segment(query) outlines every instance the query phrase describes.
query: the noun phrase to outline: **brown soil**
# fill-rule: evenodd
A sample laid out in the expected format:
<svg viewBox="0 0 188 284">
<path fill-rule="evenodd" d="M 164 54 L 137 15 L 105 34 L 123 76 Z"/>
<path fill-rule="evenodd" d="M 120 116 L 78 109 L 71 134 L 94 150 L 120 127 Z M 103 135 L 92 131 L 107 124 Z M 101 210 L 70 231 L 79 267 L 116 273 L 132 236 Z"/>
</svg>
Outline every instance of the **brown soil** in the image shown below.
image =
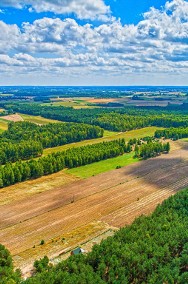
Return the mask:
<svg viewBox="0 0 188 284">
<path fill-rule="evenodd" d="M 23 121 L 25 120 L 18 114 L 12 114 L 14 115 L 9 115 L 1 117 L 4 119 L 4 120 L 16 122 Z"/>
<path fill-rule="evenodd" d="M 45 192 L 28 197 L 13 201 L 9 204 L 0 206 L 0 243 L 6 245 L 14 257 L 15 264 L 22 268 L 26 265 L 31 264 L 36 257 L 41 257 L 46 254 L 50 257 L 63 251 L 69 249 L 84 240 L 86 240 L 112 226 L 119 227 L 129 224 L 138 216 L 142 214 L 147 214 L 153 211 L 155 207 L 165 199 L 179 190 L 188 186 L 188 143 L 177 142 L 173 144 L 173 151 L 169 154 L 138 163 L 84 180 L 75 181 L 67 185 L 56 187 Z M 46 243 L 42 246 L 38 245 L 43 238 Z"/>
<path fill-rule="evenodd" d="M 104 103 L 115 102 L 119 99 L 102 99 L 98 98 L 100 99 L 91 98 L 86 100 L 88 101 L 86 102 L 95 103 Z"/>
</svg>

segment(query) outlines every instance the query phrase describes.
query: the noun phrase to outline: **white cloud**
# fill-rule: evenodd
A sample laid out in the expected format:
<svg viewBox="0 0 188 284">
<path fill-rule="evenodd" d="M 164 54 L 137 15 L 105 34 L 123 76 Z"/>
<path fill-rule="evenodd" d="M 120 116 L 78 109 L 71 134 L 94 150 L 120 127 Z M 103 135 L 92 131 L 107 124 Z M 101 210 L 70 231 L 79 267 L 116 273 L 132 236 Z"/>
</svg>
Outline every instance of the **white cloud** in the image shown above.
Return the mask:
<svg viewBox="0 0 188 284">
<path fill-rule="evenodd" d="M 17 42 L 20 36 L 20 31 L 17 25 L 8 25 L 6 24 L 2 21 L 0 21 L 0 53 L 6 53 L 11 49 L 15 49 L 13 48 L 17 47 L 18 42 Z"/>
<path fill-rule="evenodd" d="M 97 19 L 105 21 L 107 20 L 110 13 L 110 9 L 109 6 L 106 6 L 103 0 L 52 0 L 54 1 L 48 0 L 1 0 L 0 6 L 5 7 L 9 7 L 22 8 L 26 6 L 30 5 L 29 11 L 44 12 L 52 12 L 56 14 L 68 14 L 72 13 L 76 14 L 78 18 L 83 19 Z"/>
<path fill-rule="evenodd" d="M 84 78 L 90 75 L 95 77 L 101 74 L 102 77 L 114 76 L 118 77 L 145 74 L 163 74 L 168 78 L 174 74 L 181 74 L 182 78 L 186 78 L 188 74 L 188 2 L 181 0 L 174 0 L 170 2 L 167 2 L 163 10 L 158 10 L 151 7 L 150 11 L 144 14 L 144 19 L 136 25 L 124 25 L 118 20 L 103 24 L 97 27 L 88 24 L 84 25 L 78 24 L 75 20 L 68 18 L 64 20 L 57 18 L 45 18 L 37 20 L 32 23 L 24 23 L 21 29 L 14 25 L 10 25 L 0 22 L 0 53 L 2 54 L 0 58 L 0 73 L 13 71 L 17 74 L 38 74 L 39 71 L 42 76 L 60 76 L 63 74 L 75 79 L 76 75 Z"/>
</svg>

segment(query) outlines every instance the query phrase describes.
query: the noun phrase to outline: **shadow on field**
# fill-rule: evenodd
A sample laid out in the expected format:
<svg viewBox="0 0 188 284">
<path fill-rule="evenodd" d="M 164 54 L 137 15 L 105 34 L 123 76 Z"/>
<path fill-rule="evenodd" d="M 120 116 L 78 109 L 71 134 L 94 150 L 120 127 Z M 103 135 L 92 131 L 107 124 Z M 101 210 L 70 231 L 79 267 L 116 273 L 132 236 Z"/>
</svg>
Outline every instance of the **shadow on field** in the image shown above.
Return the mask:
<svg viewBox="0 0 188 284">
<path fill-rule="evenodd" d="M 160 188 L 168 187 L 175 190 L 184 189 L 182 188 L 188 187 L 188 142 L 179 142 L 178 140 L 177 144 L 182 148 L 172 151 L 168 154 L 163 154 L 159 157 L 154 158 L 142 161 L 143 162 L 134 164 L 134 167 L 130 167 L 126 171 L 125 175 L 129 174 L 134 176 L 138 178 L 142 178 L 146 183 L 155 185 Z"/>
</svg>

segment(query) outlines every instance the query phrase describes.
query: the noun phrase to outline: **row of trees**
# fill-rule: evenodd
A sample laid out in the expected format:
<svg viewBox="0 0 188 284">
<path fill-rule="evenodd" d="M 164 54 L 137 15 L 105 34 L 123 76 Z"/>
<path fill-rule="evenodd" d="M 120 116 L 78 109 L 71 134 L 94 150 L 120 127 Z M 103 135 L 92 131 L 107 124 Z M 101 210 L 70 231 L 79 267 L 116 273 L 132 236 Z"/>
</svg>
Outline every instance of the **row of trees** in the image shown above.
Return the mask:
<svg viewBox="0 0 188 284">
<path fill-rule="evenodd" d="M 35 157 L 41 156 L 43 152 L 43 148 L 41 143 L 31 140 L 27 141 L 24 141 L 19 143 L 3 142 L 0 143 L 0 165 L 2 165 L 8 162 L 15 162 L 19 160 L 23 160 L 28 159 Z"/>
<path fill-rule="evenodd" d="M 170 139 L 177 140 L 183 138 L 187 138 L 188 136 L 188 127 L 184 128 L 171 128 L 162 130 L 158 130 L 155 132 L 155 136 L 156 138 L 160 138 L 163 137 L 167 139 L 172 138 Z"/>
<path fill-rule="evenodd" d="M 131 148 L 130 144 L 126 144 L 124 139 L 119 139 L 108 142 L 104 142 L 96 144 L 75 148 L 69 149 L 65 151 L 49 154 L 48 156 L 42 157 L 37 160 L 32 160 L 24 162 L 20 161 L 14 164 L 8 163 L 4 166 L 0 166 L 0 187 L 4 187 L 23 181 L 36 178 L 57 172 L 65 168 L 72 168 L 84 165 L 114 157 L 124 154 L 126 152 L 130 152 Z"/>
<path fill-rule="evenodd" d="M 4 164 L 8 162 L 15 162 L 19 160 L 23 160 L 41 156 L 43 152 L 43 148 L 53 147 L 83 140 L 88 139 L 98 138 L 103 136 L 103 129 L 97 126 L 88 125 L 84 124 L 70 123 L 54 123 L 41 126 L 28 122 L 18 122 L 16 123 L 10 123 L 7 130 L 3 132 L 0 136 L 1 141 L 0 144 L 0 165 Z"/>
<path fill-rule="evenodd" d="M 34 276 L 22 282 L 25 284 L 58 284 L 77 283 L 102 284 L 106 283 L 127 284 L 131 283 L 144 284 L 152 284 L 171 283 L 184 284 L 188 282 L 188 207 L 188 190 L 184 190 L 165 201 L 162 205 L 158 206 L 154 213 L 148 217 L 142 216 L 135 220 L 133 224 L 119 230 L 114 236 L 102 241 L 100 245 L 95 245 L 89 254 L 73 256 L 53 267 L 49 266 L 47 258 L 38 261 L 36 267 L 40 267 L 39 272 Z"/>
<path fill-rule="evenodd" d="M 184 127 L 188 126 L 188 116 L 173 116 L 168 114 L 164 115 L 159 114 L 157 115 L 151 115 L 149 112 L 145 115 L 137 114 L 131 115 L 133 114 L 111 113 L 107 113 L 103 115 L 101 115 L 97 118 L 93 120 L 93 124 L 97 125 L 105 129 L 107 129 L 113 131 L 124 131 L 151 126 L 166 127 L 166 128 L 171 127 L 178 127 L 182 126 Z"/>
<path fill-rule="evenodd" d="M 169 153 L 170 149 L 170 144 L 169 142 L 165 143 L 163 143 L 156 141 L 148 141 L 147 143 L 143 143 L 140 147 L 137 145 L 135 147 L 135 155 L 136 157 L 140 157 L 144 159 L 145 159 L 158 156 L 161 153 Z"/>
</svg>

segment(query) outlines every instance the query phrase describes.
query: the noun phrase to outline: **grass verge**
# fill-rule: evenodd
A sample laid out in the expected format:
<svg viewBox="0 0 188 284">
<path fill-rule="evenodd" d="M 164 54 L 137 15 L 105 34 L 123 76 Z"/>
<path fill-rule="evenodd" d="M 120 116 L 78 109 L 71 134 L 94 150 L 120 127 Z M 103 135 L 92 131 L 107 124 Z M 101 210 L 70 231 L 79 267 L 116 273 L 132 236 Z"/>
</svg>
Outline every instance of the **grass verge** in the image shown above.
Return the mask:
<svg viewBox="0 0 188 284">
<path fill-rule="evenodd" d="M 83 166 L 80 167 L 67 170 L 67 172 L 78 177 L 82 178 L 86 178 L 102 173 L 115 169 L 118 167 L 121 167 L 126 166 L 139 161 L 139 159 L 138 158 L 134 158 L 134 152 L 130 152 L 132 153 L 124 154 L 124 155 L 109 159 Z"/>
</svg>

